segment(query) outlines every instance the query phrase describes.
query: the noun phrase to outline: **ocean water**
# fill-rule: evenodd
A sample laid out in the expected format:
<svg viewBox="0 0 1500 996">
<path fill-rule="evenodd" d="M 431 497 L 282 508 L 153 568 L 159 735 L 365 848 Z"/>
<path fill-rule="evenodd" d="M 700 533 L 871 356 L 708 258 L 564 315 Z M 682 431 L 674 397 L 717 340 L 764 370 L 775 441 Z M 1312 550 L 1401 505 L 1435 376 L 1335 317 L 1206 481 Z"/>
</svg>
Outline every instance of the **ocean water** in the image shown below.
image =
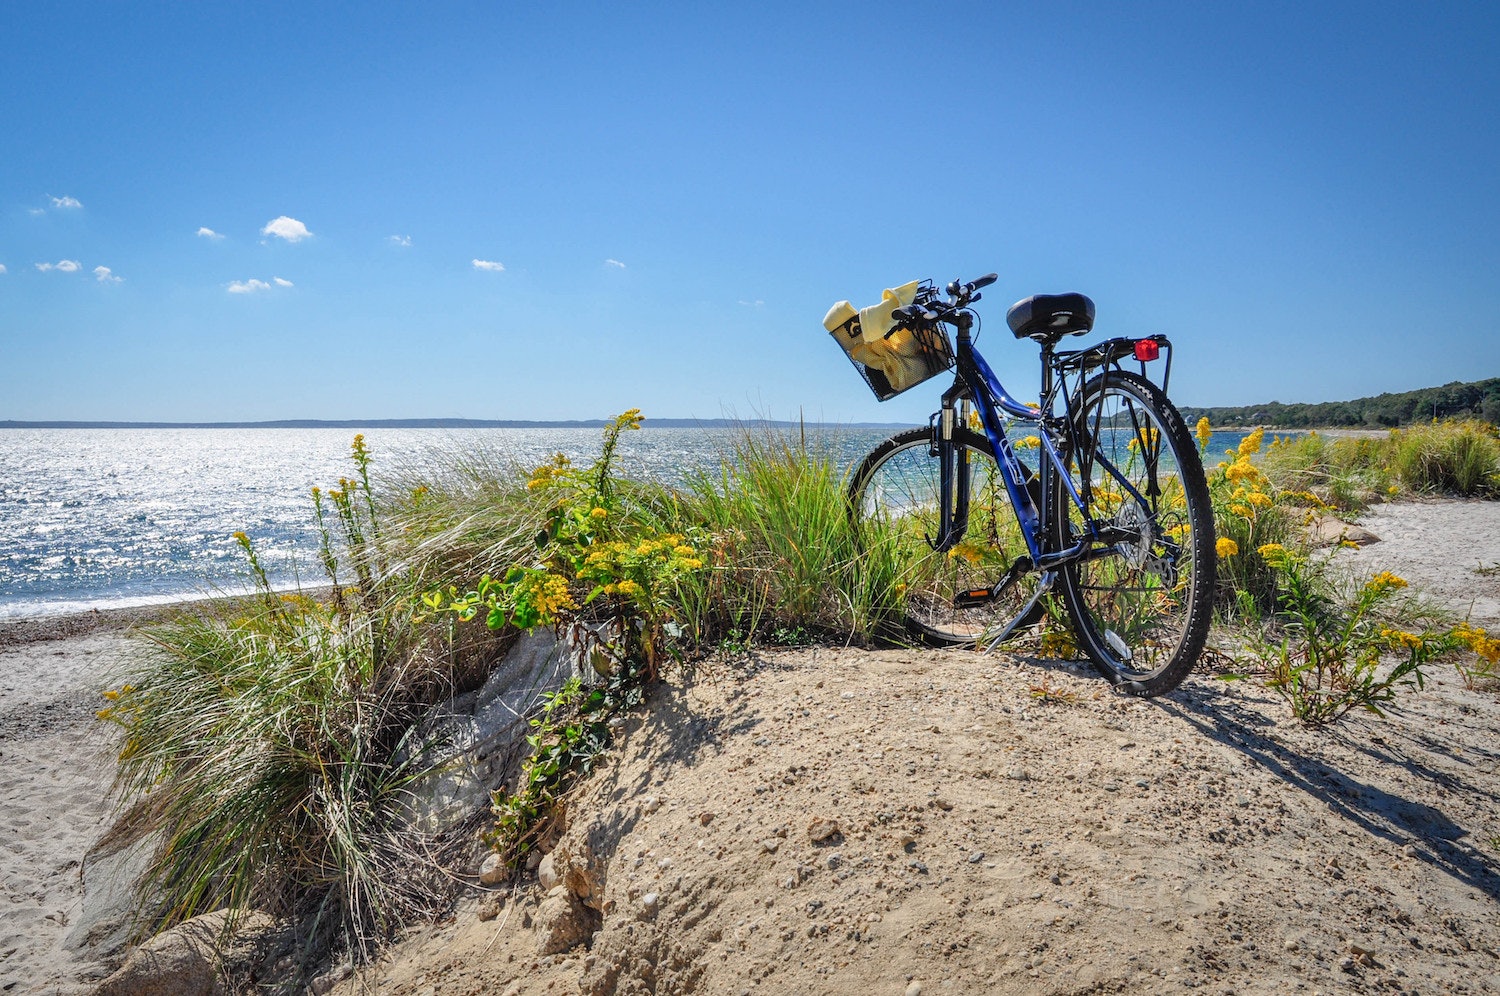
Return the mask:
<svg viewBox="0 0 1500 996">
<path fill-rule="evenodd" d="M 354 469 L 348 453 L 354 431 L 343 429 L 0 429 L 0 619 L 144 604 L 247 590 L 244 559 L 232 533 L 249 533 L 275 585 L 290 585 L 300 577 L 318 583 L 310 488 L 333 486 Z M 487 452 L 533 467 L 559 451 L 582 463 L 598 454 L 599 429 L 372 429 L 363 433 L 374 455 L 372 475 L 378 485 L 383 470 L 419 463 L 434 451 Z M 648 428 L 622 435 L 618 459 L 630 475 L 675 481 L 692 468 L 713 467 L 733 445 L 733 430 Z M 826 448 L 847 468 L 894 429 L 808 430 L 808 443 Z M 1221 433 L 1211 441 L 1211 455 L 1237 445 L 1243 433 Z"/>
</svg>

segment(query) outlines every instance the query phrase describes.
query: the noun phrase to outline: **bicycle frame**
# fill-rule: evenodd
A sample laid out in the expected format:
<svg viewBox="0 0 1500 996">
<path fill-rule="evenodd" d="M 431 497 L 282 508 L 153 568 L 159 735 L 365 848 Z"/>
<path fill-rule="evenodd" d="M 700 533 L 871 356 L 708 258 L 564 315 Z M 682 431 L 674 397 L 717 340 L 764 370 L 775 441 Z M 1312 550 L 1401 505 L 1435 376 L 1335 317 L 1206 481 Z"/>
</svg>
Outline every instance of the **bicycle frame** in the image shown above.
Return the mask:
<svg viewBox="0 0 1500 996">
<path fill-rule="evenodd" d="M 1086 498 L 1075 483 L 1052 435 L 1059 423 L 1053 412 L 1058 385 L 1053 381 L 1057 357 L 1050 344 L 1043 344 L 1041 407 L 1026 405 L 1013 398 L 972 343 L 972 314 L 962 311 L 955 322 L 957 371 L 953 385 L 943 396 L 934 439 L 940 460 L 939 535 L 932 545 L 939 552 L 950 548 L 961 539 L 967 528 L 970 478 L 967 467 L 968 452 L 952 445 L 955 423 L 970 400 L 975 405 L 1027 545 L 1027 562 L 1018 561 L 996 587 L 996 591 L 1023 573 L 1038 569 L 1048 576 L 1055 569 L 1090 556 L 1107 556 L 1115 551 L 1115 542 L 1135 537 L 1088 515 Z M 1048 487 L 1047 474 L 1054 474 L 1085 521 L 1085 533 L 1079 542 L 1064 550 L 1048 550 L 1045 533 L 1051 499 L 1062 500 L 1058 490 Z M 1026 483 L 1027 471 L 1016 455 L 1002 423 L 1005 416 L 1036 426 L 1045 463 L 1039 462 L 1040 504 Z M 1111 340 L 1075 354 L 1064 354 L 1064 360 L 1077 359 L 1080 374 L 1093 367 L 1086 361 L 1097 352 L 1098 365 L 1106 369 L 1118 360 L 1119 345 L 1130 340 Z M 1122 472 L 1100 454 L 1090 457 L 1140 503 L 1148 504 Z M 1063 431 L 1072 433 L 1071 399 L 1064 397 Z M 1163 337 L 1156 337 L 1160 345 L 1171 346 Z"/>
</svg>

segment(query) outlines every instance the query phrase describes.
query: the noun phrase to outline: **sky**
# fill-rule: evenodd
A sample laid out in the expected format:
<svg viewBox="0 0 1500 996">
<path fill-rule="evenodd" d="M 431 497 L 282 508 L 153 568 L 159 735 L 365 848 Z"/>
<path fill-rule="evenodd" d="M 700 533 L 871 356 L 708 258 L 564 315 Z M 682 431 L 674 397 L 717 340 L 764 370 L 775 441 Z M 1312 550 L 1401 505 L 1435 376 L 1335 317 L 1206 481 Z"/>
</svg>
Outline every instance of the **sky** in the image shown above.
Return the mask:
<svg viewBox="0 0 1500 996">
<path fill-rule="evenodd" d="M 0 419 L 232 421 L 289 418 L 598 418 L 637 406 L 649 417 L 753 416 L 839 421 L 921 421 L 938 403 L 936 382 L 879 405 L 820 324 L 832 302 L 874 303 L 885 286 L 999 273 L 980 305 L 982 350 L 1015 396 L 1036 397 L 1036 348 L 1009 335 L 1004 310 L 1025 295 L 1080 290 L 1097 303 L 1096 337 L 1166 333 L 1177 346 L 1170 392 L 1180 405 L 1322 402 L 1500 375 L 1500 6 L 1478 3 L 661 3 L 117 3 L 0 4 Z"/>
</svg>

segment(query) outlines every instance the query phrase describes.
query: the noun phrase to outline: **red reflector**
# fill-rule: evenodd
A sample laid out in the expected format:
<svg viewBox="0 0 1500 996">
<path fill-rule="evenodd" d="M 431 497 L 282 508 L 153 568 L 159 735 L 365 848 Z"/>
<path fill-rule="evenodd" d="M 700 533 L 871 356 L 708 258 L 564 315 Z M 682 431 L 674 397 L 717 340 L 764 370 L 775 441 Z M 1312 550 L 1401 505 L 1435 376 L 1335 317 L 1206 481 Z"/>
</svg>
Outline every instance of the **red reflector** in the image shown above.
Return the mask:
<svg viewBox="0 0 1500 996">
<path fill-rule="evenodd" d="M 1156 360 L 1160 354 L 1159 344 L 1154 339 L 1144 339 L 1134 342 L 1134 355 L 1137 360 L 1144 362 Z"/>
</svg>

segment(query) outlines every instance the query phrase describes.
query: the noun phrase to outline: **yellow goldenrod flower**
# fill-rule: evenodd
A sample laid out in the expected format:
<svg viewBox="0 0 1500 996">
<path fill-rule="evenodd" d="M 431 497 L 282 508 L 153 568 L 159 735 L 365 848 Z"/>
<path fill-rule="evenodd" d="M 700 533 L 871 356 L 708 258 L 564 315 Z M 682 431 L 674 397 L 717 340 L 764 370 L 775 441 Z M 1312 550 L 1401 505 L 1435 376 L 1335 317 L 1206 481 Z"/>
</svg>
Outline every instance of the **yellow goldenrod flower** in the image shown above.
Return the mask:
<svg viewBox="0 0 1500 996">
<path fill-rule="evenodd" d="M 1014 448 L 1020 450 L 1028 450 L 1040 448 L 1040 440 L 1038 436 L 1034 435 L 1029 435 L 1015 442 Z"/>
<path fill-rule="evenodd" d="M 592 518 L 602 520 L 608 516 L 608 511 L 602 507 L 596 507 L 591 510 L 590 514 Z"/>
<path fill-rule="evenodd" d="M 1239 550 L 1238 544 L 1234 540 L 1227 537 L 1220 537 L 1216 542 L 1216 553 L 1218 557 L 1223 558 L 1238 554 Z"/>
<path fill-rule="evenodd" d="M 1381 635 L 1393 649 L 1405 649 L 1409 651 L 1421 650 L 1425 642 L 1421 635 L 1389 628 L 1382 628 Z"/>
<path fill-rule="evenodd" d="M 1199 444 L 1200 450 L 1206 450 L 1212 435 L 1212 430 L 1210 420 L 1205 416 L 1199 419 L 1196 425 L 1195 434 Z"/>
<path fill-rule="evenodd" d="M 1229 510 L 1236 515 L 1245 518 L 1250 518 L 1254 516 L 1253 508 L 1247 505 L 1235 503 L 1229 506 Z"/>
<path fill-rule="evenodd" d="M 1405 588 L 1409 585 L 1406 580 L 1388 571 L 1383 571 L 1373 577 L 1364 586 L 1366 591 L 1373 593 L 1380 593 L 1385 591 Z"/>
<path fill-rule="evenodd" d="M 1273 505 L 1273 500 L 1266 494 L 1259 492 L 1252 492 L 1246 495 L 1246 499 L 1252 506 L 1267 507 Z"/>
<path fill-rule="evenodd" d="M 1264 434 L 1263 428 L 1256 428 L 1243 439 L 1235 452 L 1237 458 L 1246 460 L 1250 457 L 1257 454 L 1261 451 Z"/>
</svg>

